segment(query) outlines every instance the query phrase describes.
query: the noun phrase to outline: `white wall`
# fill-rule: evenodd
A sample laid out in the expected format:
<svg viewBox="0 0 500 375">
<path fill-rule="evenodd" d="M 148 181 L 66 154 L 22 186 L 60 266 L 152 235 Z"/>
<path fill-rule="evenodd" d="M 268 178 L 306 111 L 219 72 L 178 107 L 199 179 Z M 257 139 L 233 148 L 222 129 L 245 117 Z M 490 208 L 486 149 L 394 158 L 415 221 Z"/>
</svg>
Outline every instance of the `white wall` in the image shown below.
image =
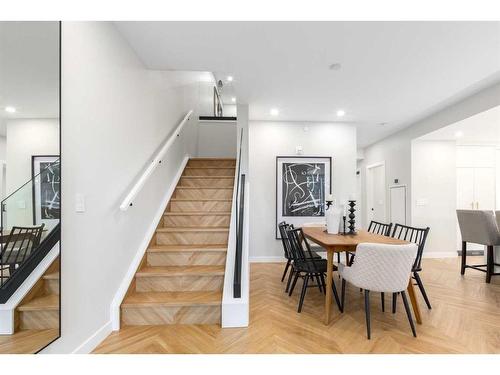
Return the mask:
<svg viewBox="0 0 500 375">
<path fill-rule="evenodd" d="M 349 195 L 356 192 L 356 127 L 349 125 L 324 123 L 286 122 L 272 122 L 250 121 L 249 134 L 249 169 L 251 174 L 252 188 L 250 204 L 250 257 L 255 260 L 280 259 L 284 256 L 281 241 L 275 239 L 276 213 L 276 156 L 293 156 L 297 145 L 303 146 L 303 156 L 331 156 L 333 165 L 332 184 L 332 192 L 338 203 L 347 201 Z M 308 130 L 304 132 L 304 126 L 308 126 Z"/>
<path fill-rule="evenodd" d="M 454 123 L 486 110 L 494 107 L 500 105 L 500 83 L 499 83 L 475 94 L 436 113 L 396 133 L 389 137 L 369 146 L 364 149 L 364 158 L 361 169 L 363 182 L 363 186 L 365 186 L 366 176 L 366 165 L 374 164 L 378 162 L 385 161 L 386 167 L 386 180 L 388 185 L 393 184 L 393 180 L 397 178 L 401 184 L 405 184 L 409 187 L 408 197 L 412 198 L 411 185 L 411 141 L 416 138 L 435 130 Z M 408 199 L 407 204 L 407 220 L 410 224 L 411 216 L 411 203 L 412 199 Z M 366 190 L 364 189 L 363 201 L 366 201 Z M 389 203 L 388 190 L 386 202 Z M 366 217 L 365 213 L 362 217 Z"/>
<path fill-rule="evenodd" d="M 417 140 L 412 142 L 412 172 L 411 176 L 413 196 L 411 201 L 412 213 L 412 225 L 419 227 L 430 227 L 431 229 L 425 249 L 425 256 L 455 256 L 457 249 L 453 246 L 456 242 L 456 185 L 456 141 L 425 141 Z"/>
<path fill-rule="evenodd" d="M 162 163 L 145 186 L 131 208 L 125 212 L 119 211 L 119 204 L 161 143 L 178 124 L 189 108 L 193 108 L 198 100 L 198 84 L 177 86 L 177 73 L 148 71 L 110 22 L 63 22 L 62 33 L 62 167 L 62 262 L 62 338 L 49 347 L 45 352 L 88 352 L 111 331 L 110 304 L 132 261 L 137 254 L 163 198 L 187 152 L 194 153 L 196 148 L 195 114 Z M 75 212 L 75 194 L 81 194 L 85 197 L 86 211 L 82 213 Z"/>
<path fill-rule="evenodd" d="M 0 136 L 0 160 L 6 160 L 6 137 L 4 136 Z"/>
<path fill-rule="evenodd" d="M 6 147 L 7 175 L 7 194 L 9 194 L 31 179 L 31 159 L 32 155 L 59 155 L 59 119 L 15 119 L 7 121 L 7 140 Z"/>
<path fill-rule="evenodd" d="M 230 157 L 235 158 L 237 146 L 236 142 L 237 136 L 237 124 L 234 122 L 214 122 L 212 121 L 208 122 L 200 121 L 198 124 L 198 156 L 203 157 Z"/>
</svg>

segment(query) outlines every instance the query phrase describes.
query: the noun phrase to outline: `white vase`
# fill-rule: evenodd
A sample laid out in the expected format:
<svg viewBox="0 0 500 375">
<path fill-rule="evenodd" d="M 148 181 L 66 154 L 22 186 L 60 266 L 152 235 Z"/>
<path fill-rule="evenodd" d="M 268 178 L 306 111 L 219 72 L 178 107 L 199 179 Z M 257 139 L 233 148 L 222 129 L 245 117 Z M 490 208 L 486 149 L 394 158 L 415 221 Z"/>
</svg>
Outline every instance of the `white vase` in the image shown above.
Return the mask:
<svg viewBox="0 0 500 375">
<path fill-rule="evenodd" d="M 337 234 L 339 233 L 340 223 L 342 215 L 342 211 L 340 207 L 337 207 L 331 206 L 326 212 L 327 233 L 332 234 Z"/>
</svg>

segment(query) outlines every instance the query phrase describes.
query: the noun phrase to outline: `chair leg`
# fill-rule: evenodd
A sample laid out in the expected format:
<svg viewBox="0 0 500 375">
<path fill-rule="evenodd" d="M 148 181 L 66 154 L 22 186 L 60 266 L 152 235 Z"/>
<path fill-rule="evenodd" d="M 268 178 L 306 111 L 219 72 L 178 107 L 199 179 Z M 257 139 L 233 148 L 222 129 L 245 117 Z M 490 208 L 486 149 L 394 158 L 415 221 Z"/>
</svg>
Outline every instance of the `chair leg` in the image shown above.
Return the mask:
<svg viewBox="0 0 500 375">
<path fill-rule="evenodd" d="M 326 294 L 326 285 L 325 281 L 324 274 L 320 274 L 320 276 L 323 288 L 323 293 Z"/>
<path fill-rule="evenodd" d="M 402 291 L 401 293 L 404 305 L 406 312 L 411 328 L 412 332 L 414 337 L 417 337 L 415 326 L 412 317 L 411 312 L 406 295 L 405 291 Z"/>
<path fill-rule="evenodd" d="M 367 335 L 368 339 L 371 339 L 370 319 L 370 307 L 369 290 L 365 290 L 365 309 L 366 321 Z"/>
<path fill-rule="evenodd" d="M 282 283 L 284 280 L 291 263 L 291 261 L 292 260 L 288 259 L 285 267 L 284 272 L 282 276 L 281 281 Z"/>
<path fill-rule="evenodd" d="M 317 285 L 319 289 L 320 293 L 324 294 L 323 293 L 323 290 L 321 280 L 319 274 L 317 274 L 313 277 L 316 279 Z"/>
<path fill-rule="evenodd" d="M 466 255 L 467 243 L 464 241 L 462 241 L 462 247 L 461 264 L 461 275 L 463 275 L 465 274 L 466 264 Z"/>
<path fill-rule="evenodd" d="M 332 291 L 336 302 L 340 312 L 343 312 L 343 307 L 339 299 L 338 293 L 335 285 L 334 280 L 332 280 Z"/>
<path fill-rule="evenodd" d="M 426 304 L 428 308 L 428 309 L 432 309 L 431 305 L 425 290 L 421 279 L 418 273 L 419 272 L 414 272 L 414 277 L 421 292 Z"/>
<path fill-rule="evenodd" d="M 486 279 L 486 283 L 490 283 L 492 274 L 493 274 L 494 266 L 493 246 L 487 246 L 487 262 Z"/>
<path fill-rule="evenodd" d="M 344 312 L 345 302 L 345 293 L 346 283 L 345 279 L 342 278 L 341 289 L 341 304 L 342 308 L 341 312 Z"/>
<path fill-rule="evenodd" d="M 384 292 L 381 292 L 381 304 L 382 312 L 385 312 L 385 297 Z"/>
<path fill-rule="evenodd" d="M 303 303 L 304 299 L 307 289 L 307 287 L 310 275 L 308 274 L 306 274 L 305 278 L 304 278 L 302 290 L 299 303 L 298 309 L 298 313 L 301 313 Z"/>
<path fill-rule="evenodd" d="M 300 272 L 296 272 L 295 275 L 294 279 L 291 286 L 289 293 L 289 296 L 293 295 L 292 294 L 298 279 L 300 275 Z"/>
<path fill-rule="evenodd" d="M 393 293 L 392 298 L 392 313 L 395 314 L 396 312 L 397 293 Z"/>
<path fill-rule="evenodd" d="M 289 291 L 292 279 L 295 272 L 294 273 L 293 267 L 292 267 L 289 274 L 287 285 L 285 291 L 285 293 L 288 293 Z"/>
</svg>

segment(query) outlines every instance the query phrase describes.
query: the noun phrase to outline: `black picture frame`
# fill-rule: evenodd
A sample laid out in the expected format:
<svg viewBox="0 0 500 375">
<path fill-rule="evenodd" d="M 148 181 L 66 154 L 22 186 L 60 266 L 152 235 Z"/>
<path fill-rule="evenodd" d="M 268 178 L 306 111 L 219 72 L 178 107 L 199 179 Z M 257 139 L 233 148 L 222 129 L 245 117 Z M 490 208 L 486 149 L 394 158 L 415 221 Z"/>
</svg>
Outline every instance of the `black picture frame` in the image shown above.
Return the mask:
<svg viewBox="0 0 500 375">
<path fill-rule="evenodd" d="M 280 159 L 300 159 L 305 161 L 308 159 L 315 159 L 313 160 L 323 159 L 329 166 L 329 183 L 328 194 L 332 194 L 332 186 L 333 164 L 333 158 L 330 156 L 317 156 L 289 155 L 277 155 L 275 161 L 276 165 L 275 176 L 275 239 L 278 240 L 280 239 L 278 227 L 278 210 L 279 204 L 278 200 L 279 194 L 280 181 L 278 180 L 279 172 Z"/>
</svg>

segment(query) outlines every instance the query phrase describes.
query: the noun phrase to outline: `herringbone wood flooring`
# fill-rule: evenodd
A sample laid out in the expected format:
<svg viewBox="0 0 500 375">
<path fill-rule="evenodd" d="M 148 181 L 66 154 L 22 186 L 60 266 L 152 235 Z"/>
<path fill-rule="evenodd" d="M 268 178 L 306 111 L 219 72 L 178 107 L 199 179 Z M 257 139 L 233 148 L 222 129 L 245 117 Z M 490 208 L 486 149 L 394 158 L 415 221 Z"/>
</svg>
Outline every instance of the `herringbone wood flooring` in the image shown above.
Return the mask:
<svg viewBox="0 0 500 375">
<path fill-rule="evenodd" d="M 279 283 L 284 264 L 251 264 L 251 277 L 250 324 L 248 328 L 223 329 L 216 325 L 127 326 L 118 332 L 112 334 L 96 349 L 94 353 L 500 353 L 500 277 L 493 278 L 491 284 L 486 284 L 483 273 L 467 270 L 465 277 L 461 277 L 459 270 L 459 258 L 447 259 L 425 259 L 422 277 L 433 306 L 433 310 L 427 310 L 421 296 L 417 293 L 423 315 L 423 324 L 417 326 L 418 337 L 413 339 L 403 308 L 401 298 L 398 299 L 398 311 L 394 316 L 390 311 L 391 301 L 387 295 L 385 314 L 380 311 L 380 294 L 372 293 L 372 340 L 366 340 L 364 308 L 362 294 L 354 287 L 348 286 L 346 298 L 346 312 L 342 315 L 334 305 L 332 321 L 328 327 L 322 323 L 324 298 L 316 288 L 309 289 L 305 300 L 303 312 L 299 315 L 296 311 L 301 286 L 299 282 L 291 298 L 284 293 L 285 284 Z"/>
</svg>

